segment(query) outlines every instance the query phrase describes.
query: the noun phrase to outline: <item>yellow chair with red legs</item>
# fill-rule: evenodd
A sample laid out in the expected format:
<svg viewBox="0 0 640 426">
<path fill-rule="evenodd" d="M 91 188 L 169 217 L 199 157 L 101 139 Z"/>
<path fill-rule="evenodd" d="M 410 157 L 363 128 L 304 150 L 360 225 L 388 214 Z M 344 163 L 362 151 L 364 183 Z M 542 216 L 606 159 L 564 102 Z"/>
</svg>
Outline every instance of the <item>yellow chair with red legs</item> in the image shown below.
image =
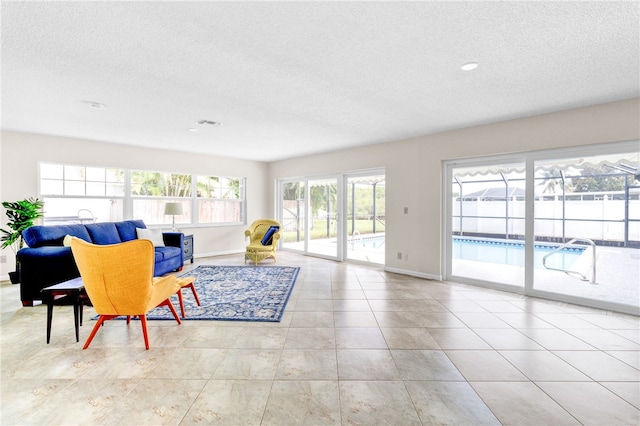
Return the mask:
<svg viewBox="0 0 640 426">
<path fill-rule="evenodd" d="M 134 240 L 124 243 L 109 245 L 95 245 L 76 238 L 71 238 L 71 246 L 74 258 L 79 270 L 88 296 L 99 317 L 83 348 L 87 348 L 104 322 L 120 316 L 127 316 L 127 324 L 130 317 L 136 316 L 140 319 L 146 349 L 149 349 L 146 315 L 150 310 L 158 306 L 167 306 L 173 314 L 177 322 L 181 323 L 177 313 L 170 300 L 171 296 L 181 289 L 178 279 L 174 276 L 153 277 L 154 263 L 154 249 L 151 240 Z"/>
</svg>

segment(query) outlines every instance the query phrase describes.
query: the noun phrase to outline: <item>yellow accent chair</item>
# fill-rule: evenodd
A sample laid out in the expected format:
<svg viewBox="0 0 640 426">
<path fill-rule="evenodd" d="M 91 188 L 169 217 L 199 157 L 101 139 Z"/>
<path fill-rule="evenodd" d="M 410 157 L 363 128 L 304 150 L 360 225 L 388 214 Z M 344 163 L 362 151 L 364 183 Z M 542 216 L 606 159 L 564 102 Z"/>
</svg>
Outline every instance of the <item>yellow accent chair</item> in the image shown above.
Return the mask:
<svg viewBox="0 0 640 426">
<path fill-rule="evenodd" d="M 127 316 L 127 325 L 132 315 L 140 318 L 146 350 L 149 349 L 146 315 L 150 310 L 158 306 L 167 306 L 173 314 L 177 322 L 181 323 L 176 311 L 169 298 L 181 289 L 180 283 L 174 275 L 153 278 L 154 262 L 154 249 L 151 240 L 134 240 L 124 243 L 109 245 L 95 245 L 74 237 L 70 242 L 74 258 L 79 270 L 88 296 L 99 317 L 83 348 L 87 348 L 104 322 L 120 316 Z"/>
<path fill-rule="evenodd" d="M 251 224 L 248 230 L 245 231 L 245 237 L 249 237 L 249 245 L 246 246 L 245 261 L 249 260 L 257 265 L 260 261 L 271 258 L 276 262 L 276 247 L 281 236 L 280 231 L 281 226 L 279 222 L 271 219 L 258 219 Z M 277 227 L 277 231 L 276 229 L 271 227 Z"/>
</svg>

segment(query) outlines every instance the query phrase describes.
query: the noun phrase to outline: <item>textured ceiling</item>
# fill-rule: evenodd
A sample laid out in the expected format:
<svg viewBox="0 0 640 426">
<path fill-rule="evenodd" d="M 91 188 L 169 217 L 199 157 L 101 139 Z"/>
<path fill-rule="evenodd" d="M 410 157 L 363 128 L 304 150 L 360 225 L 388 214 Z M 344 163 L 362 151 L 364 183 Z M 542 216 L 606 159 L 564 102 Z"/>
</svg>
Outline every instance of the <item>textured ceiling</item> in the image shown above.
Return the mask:
<svg viewBox="0 0 640 426">
<path fill-rule="evenodd" d="M 454 129 L 639 96 L 639 2 L 142 2 L 2 2 L 2 129 L 49 134 L 266 161 L 395 140 Z M 475 71 L 462 71 L 459 66 L 472 60 L 480 64 Z M 222 126 L 202 126 L 193 123 L 201 119 L 223 122 Z M 89 108 L 90 101 L 106 104 L 104 109 Z"/>
</svg>

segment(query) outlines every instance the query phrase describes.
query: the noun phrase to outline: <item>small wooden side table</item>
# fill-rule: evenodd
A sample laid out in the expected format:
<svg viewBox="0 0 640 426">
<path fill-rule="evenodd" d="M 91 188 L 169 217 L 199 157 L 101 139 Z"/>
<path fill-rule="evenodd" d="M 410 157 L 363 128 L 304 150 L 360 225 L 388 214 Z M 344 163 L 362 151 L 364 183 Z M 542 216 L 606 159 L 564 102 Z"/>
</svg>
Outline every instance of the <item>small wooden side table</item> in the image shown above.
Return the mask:
<svg viewBox="0 0 640 426">
<path fill-rule="evenodd" d="M 90 301 L 86 293 L 82 279 L 79 277 L 58 284 L 47 287 L 41 290 L 43 298 L 43 303 L 47 305 L 47 345 L 50 341 L 53 306 L 67 305 L 72 305 L 74 310 L 74 318 L 76 342 L 79 342 L 79 326 L 82 325 L 83 309 L 83 305 L 89 305 Z"/>
</svg>

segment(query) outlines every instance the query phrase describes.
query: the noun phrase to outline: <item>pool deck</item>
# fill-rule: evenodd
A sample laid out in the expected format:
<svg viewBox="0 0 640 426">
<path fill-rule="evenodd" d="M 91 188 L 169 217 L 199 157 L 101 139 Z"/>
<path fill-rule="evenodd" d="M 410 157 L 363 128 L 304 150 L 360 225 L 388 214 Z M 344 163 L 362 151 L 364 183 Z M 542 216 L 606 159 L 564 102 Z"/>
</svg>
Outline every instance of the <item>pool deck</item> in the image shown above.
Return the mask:
<svg viewBox="0 0 640 426">
<path fill-rule="evenodd" d="M 534 290 L 538 290 L 578 297 L 627 305 L 640 308 L 640 249 L 597 246 L 596 251 L 596 285 L 562 272 L 542 269 L 534 269 Z M 515 266 L 465 260 L 454 259 L 452 267 L 454 276 L 501 283 L 520 287 L 524 287 L 524 268 Z M 591 279 L 590 259 L 591 252 L 585 252 L 581 257 L 579 271 Z"/>
</svg>

